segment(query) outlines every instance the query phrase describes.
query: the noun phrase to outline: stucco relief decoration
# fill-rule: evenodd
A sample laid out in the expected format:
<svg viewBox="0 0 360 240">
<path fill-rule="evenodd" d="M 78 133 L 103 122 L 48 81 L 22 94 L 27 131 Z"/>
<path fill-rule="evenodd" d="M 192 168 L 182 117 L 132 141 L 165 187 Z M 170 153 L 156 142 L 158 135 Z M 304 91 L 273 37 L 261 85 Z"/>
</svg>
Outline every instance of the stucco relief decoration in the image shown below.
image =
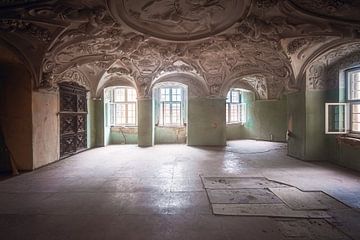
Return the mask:
<svg viewBox="0 0 360 240">
<path fill-rule="evenodd" d="M 299 65 L 304 63 L 317 46 L 328 43 L 332 40 L 355 38 L 357 25 L 348 23 L 342 14 L 352 14 L 358 5 L 355 1 L 349 0 L 290 0 L 286 1 L 274 0 L 112 0 L 102 1 L 98 0 L 64 1 L 51 0 L 43 1 L 30 0 L 26 1 L 14 0 L 12 1 L 0 1 L 1 23 L 0 29 L 5 35 L 28 37 L 39 46 L 38 62 L 34 69 L 38 72 L 37 87 L 52 88 L 54 80 L 69 69 L 77 69 L 89 77 L 93 85 L 97 86 L 105 74 L 110 79 L 124 77 L 136 85 L 142 95 L 148 94 L 154 81 L 164 74 L 175 73 L 187 73 L 195 78 L 188 78 L 200 87 L 206 89 L 207 94 L 213 96 L 222 96 L 224 90 L 235 81 L 247 76 L 264 76 L 251 82 L 261 99 L 277 98 L 283 91 L 291 91 L 300 85 L 296 83 L 294 75 L 301 71 L 302 78 L 308 67 Z M 313 8 L 320 11 L 320 17 L 335 16 L 339 19 L 335 22 L 318 20 L 306 21 Z M 312 88 L 325 86 L 312 69 Z M 12 11 L 3 10 L 5 6 L 10 6 Z M 352 21 L 360 19 L 357 14 Z M 289 9 L 298 9 L 290 14 Z M 113 64 L 121 60 L 121 65 Z M 195 83 L 195 79 L 201 80 Z"/>
<path fill-rule="evenodd" d="M 43 1 L 41 0 L 1 0 L 0 3 L 0 7 L 7 7 L 11 6 L 11 7 L 24 5 L 25 4 L 38 3 Z"/>
<path fill-rule="evenodd" d="M 252 76 L 248 76 L 243 78 L 243 82 L 244 81 L 251 86 L 256 93 L 258 94 L 259 98 L 263 100 L 268 99 L 268 92 L 266 80 L 264 76 L 262 75 L 254 75 Z"/>
<path fill-rule="evenodd" d="M 76 69 L 70 69 L 66 71 L 58 76 L 53 83 L 54 85 L 54 87 L 56 87 L 55 85 L 62 82 L 74 82 L 81 86 L 82 86 L 89 90 L 93 90 L 92 89 L 91 85 L 87 78 L 83 73 Z"/>
<path fill-rule="evenodd" d="M 360 9 L 360 2 L 357 0 L 290 0 L 291 3 L 299 9 L 314 15 L 322 16 L 327 17 L 335 17 L 341 20 L 350 21 L 354 22 L 355 21 L 360 22 L 360 16 L 358 13 L 358 9 Z"/>
<path fill-rule="evenodd" d="M 250 4 L 249 0 L 177 0 L 120 0 L 122 1 L 111 0 L 109 4 L 114 16 L 136 30 L 160 38 L 170 40 L 179 40 L 177 41 L 199 39 L 213 35 L 223 31 L 244 17 L 249 9 Z"/>
<path fill-rule="evenodd" d="M 23 33 L 35 38 L 46 43 L 50 42 L 52 37 L 51 32 L 47 29 L 39 26 L 30 22 L 28 22 L 21 20 L 8 19 L 6 20 L 1 20 L 0 23 L 0 31 L 9 32 L 14 32 Z"/>
<path fill-rule="evenodd" d="M 256 0 L 256 6 L 259 8 L 263 9 L 267 9 L 273 7 L 278 4 L 279 0 Z"/>
<path fill-rule="evenodd" d="M 351 64 L 359 62 L 360 58 L 359 51 L 360 53 L 360 42 L 355 43 L 345 44 L 325 53 L 316 59 L 308 68 L 306 72 L 307 80 L 307 89 L 332 89 L 337 88 L 339 84 L 339 80 L 338 75 L 340 69 L 351 66 Z"/>
</svg>

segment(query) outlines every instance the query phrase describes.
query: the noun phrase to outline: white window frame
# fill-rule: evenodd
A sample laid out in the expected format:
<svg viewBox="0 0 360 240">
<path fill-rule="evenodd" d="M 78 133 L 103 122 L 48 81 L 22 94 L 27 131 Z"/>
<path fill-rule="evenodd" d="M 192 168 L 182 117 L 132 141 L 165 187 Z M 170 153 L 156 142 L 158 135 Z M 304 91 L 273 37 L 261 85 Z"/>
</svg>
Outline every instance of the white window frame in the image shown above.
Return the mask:
<svg viewBox="0 0 360 240">
<path fill-rule="evenodd" d="M 168 127 L 182 127 L 184 124 L 183 114 L 184 102 L 184 90 L 182 87 L 176 86 L 165 86 L 160 88 L 159 89 L 159 126 Z M 179 110 L 180 114 L 180 122 L 173 122 L 173 116 L 174 112 L 173 110 L 173 106 L 179 104 L 180 108 Z M 169 105 L 170 107 L 170 123 L 165 123 L 165 105 Z M 178 101 L 173 100 L 173 89 L 180 89 L 180 96 L 181 100 L 180 101 L 176 100 Z M 164 89 L 169 89 L 169 100 L 163 100 L 162 97 L 162 90 Z"/>
<path fill-rule="evenodd" d="M 325 133 L 328 134 L 344 134 L 348 133 L 349 129 L 349 122 L 348 117 L 349 119 L 349 113 L 348 108 L 349 110 L 349 105 L 346 103 L 325 103 Z M 342 131 L 334 132 L 329 130 L 329 107 L 331 107 L 332 106 L 343 106 L 345 110 L 344 117 L 344 122 L 345 126 L 344 131 Z"/>
<path fill-rule="evenodd" d="M 239 89 L 230 89 L 227 95 L 226 104 L 226 124 L 245 124 L 246 122 L 247 115 L 246 112 L 246 103 L 242 103 L 241 100 L 242 91 Z M 237 111 L 238 119 L 240 120 L 233 121 L 231 118 L 231 107 L 232 105 L 236 105 L 237 107 Z M 237 102 L 233 102 L 232 99 L 232 93 L 235 92 L 239 92 L 239 97 L 238 95 L 239 100 Z M 229 100 L 227 99 L 230 98 Z"/>
<path fill-rule="evenodd" d="M 138 110 L 137 101 L 128 101 L 128 90 L 130 89 L 136 93 L 135 89 L 131 87 L 114 87 L 110 90 L 111 92 L 111 99 L 108 105 L 109 109 L 108 108 L 108 113 L 110 122 L 110 126 L 121 127 L 133 127 L 137 126 L 138 114 Z M 117 124 L 117 117 L 121 116 L 117 116 L 117 112 L 116 110 L 117 106 L 125 106 L 125 123 L 123 123 Z M 125 90 L 124 97 L 125 97 L 124 101 L 115 101 L 115 91 L 118 89 L 123 89 Z M 129 105 L 133 105 L 134 106 L 135 116 L 134 123 L 130 122 L 129 121 Z M 111 116 L 111 111 L 112 113 L 112 119 Z M 113 110 L 110 109 L 113 108 Z"/>
<path fill-rule="evenodd" d="M 349 105 L 348 107 L 349 111 L 348 116 L 349 114 L 349 127 L 348 132 L 352 134 L 356 134 L 360 135 L 360 131 L 354 131 L 352 126 L 353 124 L 352 116 L 353 118 L 352 107 L 354 105 L 359 105 L 360 103 L 360 98 L 358 99 L 356 99 L 352 98 L 352 91 L 353 91 L 350 79 L 350 74 L 357 73 L 360 75 L 360 67 L 356 67 L 356 68 L 349 69 L 345 71 L 346 83 L 346 100 Z"/>
</svg>

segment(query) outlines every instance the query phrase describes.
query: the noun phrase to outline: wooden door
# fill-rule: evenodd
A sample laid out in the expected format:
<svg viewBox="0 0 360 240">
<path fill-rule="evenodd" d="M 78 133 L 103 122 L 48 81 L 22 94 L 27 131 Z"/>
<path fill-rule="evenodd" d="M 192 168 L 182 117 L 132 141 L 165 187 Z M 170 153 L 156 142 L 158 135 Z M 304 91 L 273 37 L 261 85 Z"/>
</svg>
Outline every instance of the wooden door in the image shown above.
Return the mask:
<svg viewBox="0 0 360 240">
<path fill-rule="evenodd" d="M 59 83 L 60 99 L 60 111 L 59 115 L 60 119 L 60 157 L 65 157 L 73 154 L 79 151 L 87 148 L 87 106 L 86 89 L 80 86 L 75 83 Z"/>
</svg>

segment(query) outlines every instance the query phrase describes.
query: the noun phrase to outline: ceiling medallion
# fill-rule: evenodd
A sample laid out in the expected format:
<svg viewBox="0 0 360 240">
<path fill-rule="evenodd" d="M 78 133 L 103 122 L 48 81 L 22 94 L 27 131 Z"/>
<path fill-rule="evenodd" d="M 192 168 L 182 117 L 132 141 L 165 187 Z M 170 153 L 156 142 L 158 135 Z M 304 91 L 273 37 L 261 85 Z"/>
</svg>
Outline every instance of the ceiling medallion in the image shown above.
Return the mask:
<svg viewBox="0 0 360 240">
<path fill-rule="evenodd" d="M 201 39 L 220 33 L 230 27 L 236 22 L 242 20 L 247 14 L 249 10 L 251 1 L 249 0 L 108 0 L 108 6 L 113 15 L 113 17 L 137 31 L 160 39 L 176 41 L 185 41 Z"/>
</svg>

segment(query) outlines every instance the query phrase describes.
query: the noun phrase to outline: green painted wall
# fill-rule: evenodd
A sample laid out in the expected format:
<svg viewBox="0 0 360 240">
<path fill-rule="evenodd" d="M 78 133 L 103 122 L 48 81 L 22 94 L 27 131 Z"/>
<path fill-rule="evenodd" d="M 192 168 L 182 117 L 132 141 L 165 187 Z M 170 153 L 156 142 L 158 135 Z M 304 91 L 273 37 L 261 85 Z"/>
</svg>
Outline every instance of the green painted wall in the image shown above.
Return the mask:
<svg viewBox="0 0 360 240">
<path fill-rule="evenodd" d="M 198 146 L 203 145 L 218 145 L 222 146 L 226 145 L 226 131 L 225 104 L 225 99 L 201 98 L 190 98 L 188 106 L 188 145 Z"/>
<path fill-rule="evenodd" d="M 110 136 L 110 144 L 138 144 L 138 128 L 136 127 L 111 127 Z"/>
<path fill-rule="evenodd" d="M 336 149 L 336 158 L 332 158 L 331 161 L 336 164 L 349 168 L 359 171 L 360 171 L 360 147 L 359 145 L 355 146 L 352 146 L 348 144 L 344 143 L 337 143 L 334 141 L 336 144 L 335 151 Z"/>
<path fill-rule="evenodd" d="M 96 101 L 92 99 L 88 99 L 88 116 L 87 120 L 88 128 L 87 132 L 88 142 L 88 148 L 92 148 L 96 146 L 96 112 L 95 114 L 96 108 L 95 109 L 96 103 Z"/>
<path fill-rule="evenodd" d="M 152 146 L 153 138 L 153 133 L 152 128 L 153 130 L 152 119 L 152 99 L 138 99 L 138 144 L 141 148 L 142 147 Z"/>
<path fill-rule="evenodd" d="M 186 127 L 155 127 L 155 144 L 167 144 L 176 143 L 181 144 L 181 143 L 185 144 L 186 142 Z"/>
<path fill-rule="evenodd" d="M 280 100 L 255 101 L 255 95 L 250 92 L 242 92 L 242 102 L 246 103 L 247 113 L 247 120 L 245 124 L 227 124 L 226 129 L 227 140 L 240 139 L 254 139 L 261 140 L 282 141 L 286 141 L 287 120 L 286 109 L 287 105 L 286 96 Z"/>
<path fill-rule="evenodd" d="M 339 94 L 339 89 L 325 91 L 325 90 L 308 91 L 300 93 L 289 94 L 287 98 L 288 100 L 288 119 L 289 129 L 292 129 L 293 135 L 289 140 L 288 149 L 288 155 L 309 161 L 330 161 L 339 165 L 360 171 L 360 147 L 352 146 L 343 142 L 339 143 L 336 139 L 339 135 L 333 135 L 325 134 L 325 102 L 341 102 L 343 97 L 342 94 Z"/>
<path fill-rule="evenodd" d="M 306 121 L 305 100 L 305 92 L 301 92 L 297 93 L 287 94 L 287 108 L 288 130 L 292 133 L 288 141 L 288 154 L 293 157 L 301 159 L 305 159 L 305 139 L 306 135 L 305 126 Z"/>
<path fill-rule="evenodd" d="M 94 110 L 96 125 L 96 147 L 100 147 L 105 146 L 105 138 L 107 138 L 107 136 L 104 136 L 105 131 L 104 124 L 104 104 L 102 98 L 101 100 L 99 99 L 95 100 L 94 103 Z"/>
<path fill-rule="evenodd" d="M 326 151 L 327 148 L 325 138 L 326 138 L 325 131 L 325 104 L 327 95 L 326 91 L 306 91 L 305 95 L 306 107 L 305 105 L 306 113 L 306 120 L 305 127 L 306 125 L 305 140 L 305 155 L 304 159 L 309 161 L 316 160 L 327 160 L 327 156 Z"/>
</svg>

